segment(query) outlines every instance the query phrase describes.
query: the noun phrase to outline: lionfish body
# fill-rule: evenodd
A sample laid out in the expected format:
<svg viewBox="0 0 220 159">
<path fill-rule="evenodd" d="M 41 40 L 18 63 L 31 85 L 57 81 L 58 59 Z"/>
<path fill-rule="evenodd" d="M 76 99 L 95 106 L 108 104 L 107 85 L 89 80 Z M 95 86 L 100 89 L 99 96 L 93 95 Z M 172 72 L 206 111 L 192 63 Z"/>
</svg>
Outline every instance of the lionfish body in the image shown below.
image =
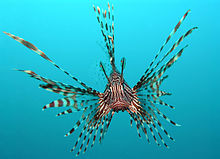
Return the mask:
<svg viewBox="0 0 220 159">
<path fill-rule="evenodd" d="M 82 124 L 82 129 L 78 138 L 74 146 L 71 150 L 72 152 L 76 147 L 80 148 L 76 154 L 78 156 L 82 150 L 85 152 L 90 144 L 92 148 L 99 133 L 99 142 L 101 142 L 108 129 L 115 112 L 124 111 L 129 112 L 131 125 L 134 121 L 136 125 L 138 135 L 141 137 L 141 131 L 145 135 L 148 142 L 150 141 L 149 134 L 151 134 L 156 143 L 160 146 L 160 142 L 166 147 L 168 147 L 164 140 L 160 131 L 164 132 L 165 135 L 172 140 L 174 140 L 163 127 L 159 119 L 159 116 L 163 118 L 173 125 L 180 126 L 171 120 L 159 110 L 158 105 L 166 106 L 174 109 L 174 107 L 166 103 L 159 98 L 171 94 L 161 90 L 160 89 L 160 85 L 168 76 L 163 76 L 167 69 L 171 67 L 182 54 L 183 50 L 187 47 L 187 45 L 181 49 L 164 64 L 162 66 L 162 63 L 166 57 L 172 53 L 178 45 L 182 42 L 184 38 L 191 34 L 193 30 L 197 29 L 197 26 L 190 29 L 175 42 L 172 47 L 161 59 L 157 61 L 158 56 L 160 55 L 164 47 L 175 33 L 178 29 L 190 11 L 187 11 L 172 31 L 149 66 L 135 86 L 132 88 L 124 81 L 123 73 L 125 65 L 125 58 L 122 58 L 121 63 L 121 71 L 118 71 L 115 65 L 115 59 L 114 52 L 115 54 L 114 41 L 114 17 L 113 10 L 115 9 L 108 4 L 108 9 L 101 12 L 100 7 L 94 7 L 94 11 L 96 12 L 98 22 L 101 27 L 101 31 L 109 57 L 110 63 L 112 68 L 111 73 L 109 76 L 107 74 L 102 63 L 100 61 L 100 66 L 108 82 L 103 93 L 100 92 L 88 86 L 53 62 L 45 53 L 29 42 L 17 36 L 4 32 L 6 34 L 35 52 L 76 81 L 82 87 L 77 87 L 45 78 L 29 70 L 18 70 L 26 73 L 45 84 L 40 84 L 40 87 L 49 91 L 57 93 L 66 97 L 54 101 L 44 106 L 43 110 L 48 108 L 57 107 L 66 107 L 66 110 L 56 115 L 59 116 L 69 114 L 79 111 L 82 111 L 82 115 L 75 125 L 65 136 L 68 136 L 78 129 Z"/>
<path fill-rule="evenodd" d="M 115 112 L 127 110 L 132 107 L 133 107 L 133 105 L 132 103 L 135 98 L 135 92 L 129 87 L 127 83 L 125 83 L 120 74 L 116 72 L 115 72 L 111 74 L 110 78 L 110 82 L 107 86 L 105 91 L 100 99 L 100 104 L 101 104 L 108 110 L 112 110 Z"/>
</svg>

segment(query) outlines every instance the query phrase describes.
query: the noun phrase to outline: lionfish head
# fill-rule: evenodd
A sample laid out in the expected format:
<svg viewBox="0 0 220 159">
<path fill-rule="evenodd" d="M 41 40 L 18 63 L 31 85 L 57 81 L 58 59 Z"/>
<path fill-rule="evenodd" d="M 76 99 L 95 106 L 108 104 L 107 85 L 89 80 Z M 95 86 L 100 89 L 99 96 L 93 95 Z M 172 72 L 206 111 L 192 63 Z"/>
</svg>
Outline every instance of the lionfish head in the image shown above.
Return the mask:
<svg viewBox="0 0 220 159">
<path fill-rule="evenodd" d="M 108 112 L 111 110 L 115 112 L 123 111 L 136 112 L 136 109 L 134 103 L 135 103 L 134 100 L 137 100 L 136 94 L 128 85 L 125 81 L 123 77 L 123 71 L 121 74 L 116 71 L 113 71 L 108 79 L 109 82 L 108 83 L 105 90 L 100 99 L 100 103 L 109 111 L 105 111 Z"/>
</svg>

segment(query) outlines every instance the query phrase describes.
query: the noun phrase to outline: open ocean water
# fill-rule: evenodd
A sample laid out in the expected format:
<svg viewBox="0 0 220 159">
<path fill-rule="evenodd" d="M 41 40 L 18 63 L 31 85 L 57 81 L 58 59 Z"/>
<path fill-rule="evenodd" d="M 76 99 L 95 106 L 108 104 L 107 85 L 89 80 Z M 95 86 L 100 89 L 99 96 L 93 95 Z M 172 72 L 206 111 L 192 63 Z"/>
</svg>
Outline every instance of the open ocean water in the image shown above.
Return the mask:
<svg viewBox="0 0 220 159">
<path fill-rule="evenodd" d="M 174 52 L 189 44 L 180 58 L 166 73 L 170 77 L 161 85 L 162 89 L 172 93 L 172 95 L 161 98 L 177 108 L 173 110 L 162 106 L 158 107 L 172 119 L 183 126 L 179 127 L 173 126 L 161 118 L 162 123 L 168 132 L 175 138 L 175 142 L 170 141 L 165 135 L 164 139 L 171 148 L 167 149 L 163 146 L 158 147 L 154 142 L 150 134 L 151 144 L 147 143 L 144 135 L 139 140 L 135 126 L 131 127 L 128 113 L 116 113 L 101 145 L 96 141 L 94 147 L 78 157 L 84 159 L 167 159 L 189 159 L 193 158 L 204 159 L 215 159 L 220 158 L 219 152 L 220 148 L 220 106 L 219 101 L 220 95 L 219 91 L 220 87 L 219 81 L 220 75 L 220 45 L 219 41 L 220 33 L 220 24 L 219 20 L 220 12 L 220 0 L 113 0 L 109 2 L 114 4 L 116 65 L 119 69 L 121 57 L 126 57 L 125 79 L 131 87 L 135 85 L 149 65 L 152 60 L 173 28 L 189 8 L 191 11 L 177 32 L 165 48 L 164 55 L 176 40 L 189 29 L 195 26 L 200 27 L 186 38 Z M 54 93 L 46 91 L 37 87 L 41 82 L 29 77 L 23 73 L 13 70 L 13 68 L 31 70 L 45 77 L 77 86 L 79 85 L 38 55 L 4 34 L 3 31 L 17 35 L 34 44 L 59 65 L 90 86 L 102 92 L 107 82 L 99 66 L 101 60 L 108 69 L 108 59 L 107 55 L 100 46 L 104 46 L 103 39 L 97 19 L 92 7 L 93 3 L 103 8 L 107 8 L 107 0 L 35 0 L 0 0 L 0 71 L 1 75 L 0 82 L 0 159 L 66 159 L 75 158 L 75 153 L 69 152 L 77 139 L 79 132 L 65 138 L 63 137 L 73 126 L 80 117 L 79 113 L 58 117 L 54 116 L 63 109 L 49 109 L 43 112 L 42 107 L 52 101 L 63 97 Z"/>
</svg>

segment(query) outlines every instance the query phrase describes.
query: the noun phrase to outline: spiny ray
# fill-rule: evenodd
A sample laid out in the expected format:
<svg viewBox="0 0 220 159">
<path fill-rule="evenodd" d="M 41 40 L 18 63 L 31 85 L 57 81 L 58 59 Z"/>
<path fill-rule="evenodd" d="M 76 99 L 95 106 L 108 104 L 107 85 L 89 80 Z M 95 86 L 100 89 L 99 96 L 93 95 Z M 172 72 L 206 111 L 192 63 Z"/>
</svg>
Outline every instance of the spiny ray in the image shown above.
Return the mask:
<svg viewBox="0 0 220 159">
<path fill-rule="evenodd" d="M 93 109 L 86 117 L 85 114 L 88 109 L 83 110 L 85 111 L 81 117 L 81 119 L 77 121 L 75 125 L 65 136 L 69 136 L 70 135 L 76 130 L 80 127 L 79 126 L 87 120 L 89 120 L 90 117 L 94 115 L 95 112 L 96 114 L 97 109 L 95 109 L 97 108 Z M 93 104 L 95 105 L 91 105 L 91 108 L 97 106 L 97 104 Z"/>
<path fill-rule="evenodd" d="M 76 110 L 80 110 L 79 109 L 77 106 L 76 101 L 76 97 L 74 94 L 72 97 L 68 97 L 57 100 L 54 101 L 44 106 L 43 109 L 44 110 L 48 108 L 57 107 L 64 107 L 73 106 Z"/>
<path fill-rule="evenodd" d="M 150 103 L 152 107 L 152 108 L 148 106 L 147 107 L 148 109 L 152 111 L 157 113 L 158 114 L 170 123 L 176 126 L 180 126 L 180 125 L 171 120 L 158 109 L 151 101 Z"/>
<path fill-rule="evenodd" d="M 78 156 L 82 150 L 83 147 L 89 133 L 88 142 L 90 138 L 90 137 L 97 122 L 96 123 L 95 121 L 91 123 L 93 124 L 89 126 L 88 124 L 87 129 L 87 130 L 86 134 L 85 134 L 82 142 L 78 152 L 77 152 L 76 156 Z"/>
<path fill-rule="evenodd" d="M 154 120 L 165 134 L 167 135 L 167 137 L 174 141 L 176 140 L 172 139 L 174 138 L 170 136 L 166 130 L 165 130 L 160 122 L 157 117 L 155 113 L 154 114 L 154 110 L 150 107 L 148 105 L 148 109 L 151 111 L 152 115 L 152 116 L 149 114 L 151 121 Z M 143 108 L 144 113 L 148 114 L 148 112 L 144 109 Z"/>
<path fill-rule="evenodd" d="M 157 140 L 156 136 L 155 135 L 151 126 L 149 126 L 151 125 L 147 123 L 147 125 L 150 131 L 152 136 L 153 136 L 154 140 L 158 146 L 161 146 Z"/>
<path fill-rule="evenodd" d="M 102 120 L 100 132 L 100 136 L 99 141 L 101 143 L 104 130 L 103 132 L 104 127 L 105 118 L 105 116 Z"/>
<path fill-rule="evenodd" d="M 173 141 L 175 141 L 175 139 L 169 135 L 169 134 L 163 127 L 159 120 L 154 118 L 153 116 L 154 121 L 155 121 L 158 125 L 161 129 L 167 136 L 169 138 Z"/>
<path fill-rule="evenodd" d="M 151 102 L 155 103 L 153 104 L 158 104 L 169 107 L 172 109 L 175 109 L 175 107 L 164 102 L 159 98 L 160 97 L 154 94 L 146 94 L 148 95 L 144 94 L 137 94 L 140 101 L 143 102 L 148 102 L 146 101 Z M 146 96 L 147 98 L 148 99 L 145 98 Z"/>
<path fill-rule="evenodd" d="M 111 111 L 109 114 L 108 119 L 107 117 L 106 127 L 104 128 L 104 132 L 103 137 L 104 139 L 105 134 L 106 134 L 112 119 L 114 114 L 114 111 Z"/>
<path fill-rule="evenodd" d="M 170 107 L 170 108 L 175 109 L 175 107 L 164 102 L 159 98 L 156 96 L 152 94 L 148 95 L 147 95 L 138 94 L 139 97 L 140 95 L 140 100 L 152 102 L 155 104 L 158 104 Z M 145 97 L 146 95 L 147 98 L 148 99 L 142 98 L 142 96 Z"/>
<path fill-rule="evenodd" d="M 74 150 L 77 146 L 79 142 L 80 141 L 82 136 L 86 130 L 87 128 L 88 130 L 89 126 L 94 118 L 93 118 L 91 119 L 90 120 L 90 121 L 86 123 L 83 127 L 83 129 L 80 134 L 74 146 L 71 150 L 71 152 L 74 151 Z M 82 149 L 82 146 L 84 145 L 81 145 L 80 149 Z M 80 154 L 76 154 L 76 156 L 78 155 Z M 84 139 L 86 136 L 85 134 Z M 79 153 L 79 152 L 78 151 L 78 153 Z"/>
<path fill-rule="evenodd" d="M 166 148 L 168 148 L 170 147 L 166 144 L 161 135 L 154 123 L 152 123 L 153 126 L 155 130 L 158 134 L 158 135 L 160 138 L 163 144 Z"/>
<path fill-rule="evenodd" d="M 74 80 L 85 88 L 91 93 L 92 91 L 95 94 L 99 93 L 95 90 L 89 87 L 84 83 L 79 80 L 66 71 L 60 67 L 49 58 L 45 53 L 40 50 L 35 46 L 29 42 L 19 37 L 9 33 L 5 32 L 4 32 L 5 34 L 22 44 L 28 48 L 35 52 L 42 57 L 51 63 L 56 67 L 72 78 Z"/>
<path fill-rule="evenodd" d="M 73 113 L 73 111 L 71 107 L 70 109 L 68 109 L 62 112 L 57 114 L 56 116 L 59 116 L 68 114 Z"/>
<path fill-rule="evenodd" d="M 101 32 L 103 36 L 109 56 L 110 56 L 110 63 L 112 67 L 112 68 L 114 71 L 116 67 L 115 66 L 114 48 L 114 16 L 112 12 L 111 14 L 111 10 L 113 12 L 114 9 L 112 4 L 112 9 L 109 4 L 108 2 L 108 17 L 107 15 L 107 11 L 105 10 L 101 12 L 100 8 L 98 7 L 96 8 L 93 4 L 94 11 L 96 12 L 97 20 L 100 25 L 101 29 Z"/>
<path fill-rule="evenodd" d="M 87 125 L 86 123 L 78 138 L 73 148 L 70 150 L 71 152 L 74 151 L 74 150 L 77 146 L 80 140 L 86 129 L 86 125 Z"/>
<path fill-rule="evenodd" d="M 175 107 L 164 102 L 159 98 L 153 95 L 150 96 L 153 97 L 153 103 L 162 105 L 167 106 L 173 109 L 175 108 Z M 148 99 L 148 101 L 149 101 L 149 100 Z"/>
<path fill-rule="evenodd" d="M 97 127 L 99 122 L 97 120 L 93 127 L 91 131 L 90 132 L 89 137 L 88 137 L 86 145 L 84 149 L 83 153 L 85 153 L 89 145 L 90 140 L 95 128 Z"/>
<path fill-rule="evenodd" d="M 158 62 L 151 70 L 144 78 L 144 80 L 153 72 L 155 68 L 157 68 L 158 65 L 172 52 L 183 40 L 185 38 L 190 34 L 191 34 L 193 30 L 197 29 L 197 27 L 195 27 L 193 28 L 188 31 L 183 35 L 174 43 L 172 47 L 163 57 L 159 62 L 158 60 Z"/>
<path fill-rule="evenodd" d="M 168 75 L 165 76 L 160 79 L 156 79 L 155 77 L 155 80 L 149 81 L 151 82 L 145 84 L 144 86 L 139 89 L 138 88 L 138 93 L 142 91 L 146 91 L 151 94 L 151 93 L 155 93 L 153 92 L 158 91 L 157 93 L 161 94 L 160 93 L 162 94 L 158 96 L 161 96 L 163 94 L 159 89 L 160 86 L 164 80 L 168 78 Z"/>
<path fill-rule="evenodd" d="M 53 92 L 56 92 L 56 91 L 56 89 L 60 89 L 60 90 L 57 91 L 58 92 L 63 90 L 61 90 L 62 88 L 64 91 L 62 92 L 67 94 L 65 95 L 70 95 L 79 93 L 80 94 L 90 94 L 96 96 L 98 96 L 91 93 L 87 91 L 87 90 L 76 87 L 56 81 L 45 78 L 41 76 L 30 70 L 23 70 L 15 69 L 15 70 L 26 73 L 27 74 L 31 76 L 31 77 L 41 81 L 47 83 L 47 85 L 40 85 L 40 87 Z M 55 91 L 53 90 L 54 88 L 55 90 Z"/>
<path fill-rule="evenodd" d="M 111 82 L 107 75 L 103 65 L 101 61 L 100 63 L 100 67 L 101 67 L 104 74 L 110 85 L 111 85 Z"/>
<path fill-rule="evenodd" d="M 100 129 L 101 119 L 99 119 L 99 122 L 96 128 L 96 130 L 93 137 L 93 141 L 91 145 L 91 147 L 93 147 L 96 139 L 96 137 L 98 133 L 99 127 Z"/>
<path fill-rule="evenodd" d="M 137 119 L 134 114 L 135 113 L 129 113 L 134 120 L 136 124 L 136 126 L 137 132 L 139 137 L 141 138 L 140 132 L 139 129 L 139 125 Z"/>
<path fill-rule="evenodd" d="M 82 100 L 77 100 L 77 95 L 72 95 L 74 96 L 67 97 L 60 99 L 54 101 L 44 106 L 43 109 L 44 110 L 48 108 L 57 107 L 66 107 L 70 106 L 74 108 L 75 110 L 79 111 L 85 108 L 83 103 L 84 103 L 84 100 L 80 99 Z M 93 99 L 89 100 L 85 100 L 88 102 L 94 102 L 98 100 L 96 99 Z"/>
<path fill-rule="evenodd" d="M 149 113 L 145 112 L 147 114 L 143 114 L 143 116 L 142 116 L 148 127 L 155 142 L 158 146 L 161 146 L 159 142 L 158 142 L 153 130 L 151 126 L 152 125 L 154 125 L 154 123 L 152 119 L 152 117 Z M 146 121 L 145 117 L 149 117 L 150 121 L 151 122 Z"/>
<path fill-rule="evenodd" d="M 182 54 L 182 53 L 187 46 L 188 48 L 188 45 L 187 45 L 184 47 L 175 55 L 166 63 L 162 66 L 161 67 L 161 68 L 157 70 L 157 71 L 152 74 L 154 75 L 152 75 L 145 80 L 142 86 L 145 84 L 146 84 L 151 81 L 155 78 L 157 79 L 161 78 L 161 77 L 165 72 L 165 71 L 173 65 Z"/>
<path fill-rule="evenodd" d="M 123 73 L 125 66 L 125 58 L 122 58 L 121 63 L 121 83 L 125 82 L 123 81 L 124 77 L 123 79 Z"/>
<path fill-rule="evenodd" d="M 150 107 L 148 105 L 147 109 L 148 108 L 151 113 L 152 111 L 153 116 L 152 116 L 149 114 L 148 113 L 145 109 L 141 110 L 143 111 L 143 113 L 147 113 L 149 116 L 151 120 L 151 121 L 153 120 L 156 122 L 161 129 L 167 136 L 169 138 L 174 141 L 173 137 L 171 137 L 168 133 L 163 127 L 159 120 L 157 118 L 155 114 L 154 113 L 154 112 L 159 113 L 157 112 L 161 113 L 158 109 L 158 112 L 154 110 Z M 151 122 L 151 123 L 155 129 L 155 130 L 158 134 L 160 138 L 162 138 L 162 137 L 160 133 L 158 132 L 157 128 L 154 127 L 156 127 L 154 123 L 154 122 Z M 168 122 L 172 123 L 170 119 L 167 120 L 167 119 L 166 115 L 165 118 Z M 168 148 L 167 144 L 163 141 L 161 142 Z M 179 126 L 179 125 L 173 122 L 175 124 L 173 125 Z M 143 117 L 147 115 L 146 114 L 142 117 L 145 118 Z M 146 123 L 149 123 L 146 121 L 145 119 Z M 164 139 L 162 139 L 160 139 L 162 140 Z"/>
<path fill-rule="evenodd" d="M 131 128 L 132 126 L 133 121 L 131 115 L 130 117 L 130 124 Z"/>
<path fill-rule="evenodd" d="M 40 84 L 39 87 L 51 92 L 52 92 L 65 96 L 72 96 L 76 94 L 82 94 L 80 93 L 74 92 L 64 89 L 61 88 L 56 85 L 46 84 Z"/>
<path fill-rule="evenodd" d="M 148 137 L 146 128 L 144 124 L 144 122 L 145 121 L 145 124 L 149 123 L 147 121 L 146 122 L 142 113 L 139 114 L 141 115 L 137 115 L 138 119 L 138 120 L 140 123 L 142 130 L 143 131 L 148 142 L 149 144 L 150 142 L 149 137 Z M 141 117 L 145 120 L 144 121 L 141 119 Z"/>
<path fill-rule="evenodd" d="M 159 126 L 167 136 L 169 138 L 174 141 L 174 140 L 167 132 L 162 126 L 158 119 L 157 120 L 154 116 L 156 116 L 153 112 L 153 116 L 150 115 L 151 114 L 148 114 L 151 120 L 152 121 L 151 124 L 152 125 L 154 129 L 157 133 L 160 138 L 161 141 L 165 147 L 169 148 L 168 146 L 163 139 L 161 135 L 156 126 L 152 120 L 154 120 Z M 143 114 L 142 116 L 145 121 L 148 125 L 149 128 L 152 133 L 153 131 L 152 127 L 150 127 L 149 122 L 146 121 L 145 117 L 147 114 Z M 158 144 L 160 143 L 157 143 L 156 136 L 153 136 L 154 139 L 156 143 Z M 145 111 L 142 113 L 147 113 L 146 110 L 142 110 Z M 149 109 L 152 111 L 153 111 L 151 108 Z M 139 119 L 140 121 L 142 120 L 140 119 Z M 144 129 L 145 131 L 147 130 L 145 129 Z"/>
<path fill-rule="evenodd" d="M 34 72 L 30 70 L 23 70 L 15 69 L 15 70 L 23 72 L 30 75 L 31 77 L 41 81 L 52 85 L 56 85 L 56 82 L 52 80 L 44 78 L 45 77 L 42 77 Z"/>
<path fill-rule="evenodd" d="M 146 83 L 154 78 L 160 79 L 159 78 L 165 73 L 165 71 L 173 65 L 182 54 L 185 48 L 189 46 L 187 45 L 184 47 L 175 55 L 165 64 L 157 71 L 150 77 L 147 79 L 145 83 Z"/>
<path fill-rule="evenodd" d="M 84 134 L 86 130 L 86 128 L 88 132 L 92 127 L 94 123 L 95 117 L 96 119 L 96 113 L 95 116 L 94 114 L 90 120 L 88 117 L 87 122 L 84 126 L 84 127 L 79 136 L 77 141 L 76 141 L 75 145 L 71 150 L 71 152 L 74 151 L 74 150 L 77 146 L 79 142 L 80 141 L 83 134 Z M 84 141 L 83 142 L 81 145 L 79 150 L 77 154 L 75 155 L 78 156 L 83 146 L 83 143 L 86 142 Z M 85 133 L 84 138 L 84 139 L 85 140 L 87 136 Z"/>
<path fill-rule="evenodd" d="M 76 87 L 75 87 L 68 85 L 65 84 L 60 82 L 57 82 L 56 85 L 48 84 L 40 84 L 39 87 L 45 89 L 45 90 L 60 94 L 64 96 L 71 96 L 75 94 L 80 95 L 90 95 L 94 96 L 94 95 L 87 92 L 87 90 Z"/>
<path fill-rule="evenodd" d="M 138 82 L 141 82 L 146 75 L 149 70 L 159 55 L 162 51 L 164 47 L 168 42 L 171 38 L 176 32 L 186 17 L 190 11 L 189 9 L 180 20 L 175 27 L 171 32 L 167 39 L 166 39 L 164 43 L 158 52 L 153 60 L 150 64 L 148 68 L 145 72 L 143 76 L 142 76 L 140 81 Z"/>
</svg>

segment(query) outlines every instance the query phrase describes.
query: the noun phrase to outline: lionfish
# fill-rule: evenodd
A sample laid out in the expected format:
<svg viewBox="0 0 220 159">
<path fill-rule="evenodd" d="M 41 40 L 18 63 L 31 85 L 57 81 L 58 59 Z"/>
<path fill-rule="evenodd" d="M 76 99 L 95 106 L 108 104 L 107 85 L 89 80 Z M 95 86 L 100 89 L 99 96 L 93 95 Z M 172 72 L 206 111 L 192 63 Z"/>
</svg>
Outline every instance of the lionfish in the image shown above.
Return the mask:
<svg viewBox="0 0 220 159">
<path fill-rule="evenodd" d="M 108 82 L 103 93 L 100 92 L 90 87 L 60 67 L 54 62 L 43 52 L 31 43 L 19 37 L 6 32 L 4 33 L 38 54 L 69 76 L 81 86 L 81 88 L 49 79 L 43 77 L 30 70 L 19 70 L 44 83 L 39 85 L 42 88 L 62 95 L 66 97 L 54 101 L 44 106 L 42 110 L 55 107 L 67 107 L 66 110 L 56 115 L 58 116 L 70 114 L 78 111 L 82 111 L 82 115 L 75 125 L 65 136 L 69 136 L 82 125 L 82 129 L 74 146 L 70 151 L 74 151 L 77 146 L 79 151 L 76 154 L 77 157 L 83 149 L 85 153 L 89 145 L 93 146 L 99 133 L 99 142 L 102 141 L 108 129 L 115 112 L 126 111 L 130 116 L 130 123 L 132 127 L 133 120 L 136 125 L 138 136 L 141 137 L 140 130 L 146 138 L 149 143 L 149 134 L 151 134 L 157 145 L 163 145 L 168 148 L 168 146 L 161 135 L 160 131 L 164 132 L 169 139 L 174 140 L 165 129 L 158 118 L 160 116 L 170 123 L 176 126 L 181 126 L 169 118 L 159 110 L 158 105 L 165 106 L 174 109 L 174 107 L 166 103 L 159 98 L 163 96 L 170 95 L 172 94 L 161 90 L 160 89 L 160 84 L 169 76 L 167 75 L 163 76 L 167 69 L 173 65 L 182 54 L 187 45 L 182 48 L 165 63 L 162 66 L 158 67 L 165 59 L 169 55 L 173 52 L 178 45 L 198 27 L 191 28 L 174 43 L 169 51 L 159 60 L 156 60 L 165 46 L 176 32 L 190 11 L 189 9 L 180 20 L 169 35 L 149 66 L 135 86 L 132 89 L 125 80 L 123 73 L 125 66 L 125 58 L 121 58 L 121 72 L 116 67 L 115 63 L 114 30 L 114 7 L 109 5 L 109 2 L 107 10 L 102 10 L 98 7 L 93 6 L 99 25 L 100 25 L 106 51 L 108 53 L 111 67 L 111 73 L 108 75 L 101 61 L 100 66 Z"/>
</svg>

